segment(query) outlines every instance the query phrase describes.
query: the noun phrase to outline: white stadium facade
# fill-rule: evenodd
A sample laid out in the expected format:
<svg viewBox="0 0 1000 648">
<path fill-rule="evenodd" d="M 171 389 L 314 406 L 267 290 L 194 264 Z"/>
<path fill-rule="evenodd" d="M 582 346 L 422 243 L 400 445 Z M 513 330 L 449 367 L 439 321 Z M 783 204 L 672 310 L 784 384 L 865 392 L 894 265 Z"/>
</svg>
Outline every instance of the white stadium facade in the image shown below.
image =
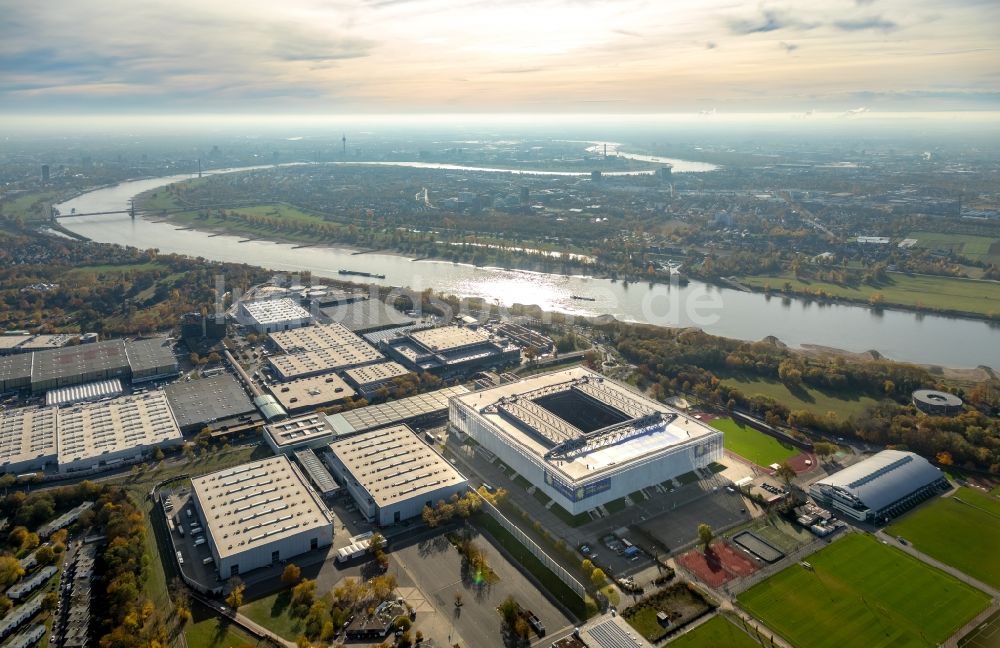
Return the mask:
<svg viewBox="0 0 1000 648">
<path fill-rule="evenodd" d="M 470 437 L 495 455 L 572 514 L 578 514 L 722 459 L 723 434 L 693 418 L 580 366 L 537 376 L 515 383 L 454 397 L 450 401 L 449 428 Z"/>
</svg>

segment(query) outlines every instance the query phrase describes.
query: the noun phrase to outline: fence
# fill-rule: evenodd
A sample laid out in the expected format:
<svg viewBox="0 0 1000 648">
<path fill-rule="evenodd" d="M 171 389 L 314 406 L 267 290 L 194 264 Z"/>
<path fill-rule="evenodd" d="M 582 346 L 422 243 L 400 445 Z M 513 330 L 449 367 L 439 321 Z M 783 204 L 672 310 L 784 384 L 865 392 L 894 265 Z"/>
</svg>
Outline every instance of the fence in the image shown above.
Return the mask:
<svg viewBox="0 0 1000 648">
<path fill-rule="evenodd" d="M 477 493 L 476 494 L 482 502 L 482 509 L 486 512 L 537 558 L 547 568 L 568 587 L 583 599 L 586 595 L 586 590 L 580 582 L 563 567 L 553 559 L 537 544 L 487 500 Z"/>
</svg>

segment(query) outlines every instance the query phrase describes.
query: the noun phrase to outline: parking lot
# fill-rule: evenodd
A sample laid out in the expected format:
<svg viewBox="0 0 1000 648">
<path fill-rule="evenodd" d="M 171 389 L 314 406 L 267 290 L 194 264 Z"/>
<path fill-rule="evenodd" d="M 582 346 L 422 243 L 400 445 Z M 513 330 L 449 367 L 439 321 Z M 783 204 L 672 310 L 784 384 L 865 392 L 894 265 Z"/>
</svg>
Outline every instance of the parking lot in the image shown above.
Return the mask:
<svg viewBox="0 0 1000 648">
<path fill-rule="evenodd" d="M 463 570 L 462 557 L 441 532 L 414 542 L 402 543 L 391 551 L 390 558 L 406 576 L 400 582 L 410 581 L 415 591 L 410 595 L 424 600 L 426 613 L 418 614 L 417 625 L 425 634 L 434 638 L 439 645 L 451 645 L 458 641 L 464 646 L 484 646 L 501 645 L 501 623 L 496 608 L 508 596 L 512 596 L 522 607 L 535 613 L 546 629 L 546 637 L 571 627 L 573 621 L 552 602 L 484 536 L 474 536 L 473 541 L 483 549 L 489 565 L 499 578 L 492 584 L 478 583 L 476 577 Z M 461 596 L 461 606 L 455 606 L 456 594 Z M 537 635 L 533 634 L 531 639 L 538 641 Z"/>
<path fill-rule="evenodd" d="M 224 583 L 219 579 L 205 533 L 203 523 L 192 503 L 190 487 L 161 492 L 160 500 L 176 559 L 185 575 L 208 588 L 218 588 Z"/>
</svg>

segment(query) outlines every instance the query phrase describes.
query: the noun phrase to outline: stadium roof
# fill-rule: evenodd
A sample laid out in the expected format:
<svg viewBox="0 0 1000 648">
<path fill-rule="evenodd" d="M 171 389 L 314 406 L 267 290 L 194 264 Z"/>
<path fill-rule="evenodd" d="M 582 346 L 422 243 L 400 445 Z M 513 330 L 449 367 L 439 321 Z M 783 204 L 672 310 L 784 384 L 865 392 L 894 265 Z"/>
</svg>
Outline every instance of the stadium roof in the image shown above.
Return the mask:
<svg viewBox="0 0 1000 648">
<path fill-rule="evenodd" d="M 814 484 L 838 489 L 848 493 L 873 511 L 878 511 L 894 503 L 918 489 L 941 479 L 943 473 L 925 459 L 914 453 L 896 450 L 884 450 L 875 455 L 842 470 L 819 481 Z"/>
<path fill-rule="evenodd" d="M 352 434 L 409 421 L 415 418 L 441 412 L 446 412 L 448 408 L 448 401 L 451 397 L 470 393 L 463 385 L 453 386 L 406 398 L 329 415 L 327 419 L 338 435 Z"/>
<path fill-rule="evenodd" d="M 570 481 L 585 480 L 620 470 L 626 465 L 720 436 L 720 431 L 581 366 L 530 377 L 522 381 L 458 396 L 456 400 L 522 453 L 532 455 L 545 462 L 549 470 L 558 472 Z"/>
<path fill-rule="evenodd" d="M 191 479 L 192 488 L 204 513 L 207 529 L 220 558 L 248 551 L 303 532 L 312 528 L 331 525 L 326 508 L 319 501 L 300 473 L 284 454 L 270 458 L 246 464 Z"/>
<path fill-rule="evenodd" d="M 379 507 L 384 507 L 450 486 L 459 485 L 467 481 L 447 461 L 419 439 L 405 424 L 372 431 L 331 443 L 330 448 L 358 484 Z"/>
</svg>

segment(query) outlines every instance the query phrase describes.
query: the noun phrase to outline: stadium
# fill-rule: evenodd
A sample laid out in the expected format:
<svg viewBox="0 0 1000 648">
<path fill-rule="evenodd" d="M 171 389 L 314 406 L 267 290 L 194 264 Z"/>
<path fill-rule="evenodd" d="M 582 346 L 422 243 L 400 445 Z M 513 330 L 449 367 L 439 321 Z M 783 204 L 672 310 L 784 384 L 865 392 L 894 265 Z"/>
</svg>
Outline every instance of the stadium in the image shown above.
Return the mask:
<svg viewBox="0 0 1000 648">
<path fill-rule="evenodd" d="M 707 465 L 722 458 L 722 433 L 694 419 L 581 367 L 536 376 L 524 381 L 455 397 L 450 400 L 449 428 L 470 437 L 495 455 L 574 515 Z"/>
</svg>

